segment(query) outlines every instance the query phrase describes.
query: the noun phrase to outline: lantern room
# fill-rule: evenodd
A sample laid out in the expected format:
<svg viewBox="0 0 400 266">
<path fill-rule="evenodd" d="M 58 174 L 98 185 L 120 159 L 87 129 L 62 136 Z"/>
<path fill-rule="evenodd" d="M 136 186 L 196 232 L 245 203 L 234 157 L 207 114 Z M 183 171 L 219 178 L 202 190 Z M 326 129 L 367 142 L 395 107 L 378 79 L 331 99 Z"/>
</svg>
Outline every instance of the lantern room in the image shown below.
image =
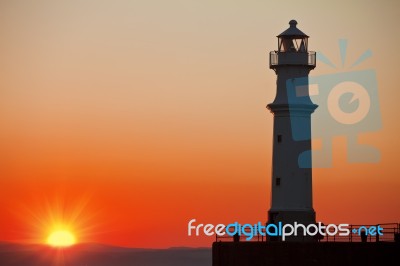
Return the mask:
<svg viewBox="0 0 400 266">
<path fill-rule="evenodd" d="M 278 38 L 278 52 L 307 52 L 308 50 L 308 40 L 309 36 L 304 33 L 296 27 L 297 23 L 297 21 L 292 19 L 289 23 L 290 27 L 279 35 L 277 36 Z"/>
<path fill-rule="evenodd" d="M 305 66 L 312 69 L 316 67 L 316 54 L 312 51 L 308 51 L 308 38 L 310 37 L 297 28 L 297 21 L 292 19 L 289 23 L 290 27 L 286 30 L 277 36 L 278 40 L 278 50 L 272 51 L 270 53 L 270 68 L 275 70 L 280 67 L 289 65 L 294 66 Z"/>
</svg>

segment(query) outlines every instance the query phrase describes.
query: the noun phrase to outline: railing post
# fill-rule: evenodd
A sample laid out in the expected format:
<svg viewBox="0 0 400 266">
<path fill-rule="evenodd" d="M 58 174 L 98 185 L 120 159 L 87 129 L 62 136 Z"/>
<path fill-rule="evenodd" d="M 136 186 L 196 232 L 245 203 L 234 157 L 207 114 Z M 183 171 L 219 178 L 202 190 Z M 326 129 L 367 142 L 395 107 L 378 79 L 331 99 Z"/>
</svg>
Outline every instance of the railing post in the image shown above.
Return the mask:
<svg viewBox="0 0 400 266">
<path fill-rule="evenodd" d="M 275 53 L 271 52 L 269 54 L 269 61 L 270 67 L 274 65 L 275 65 L 274 60 L 274 54 Z"/>
<path fill-rule="evenodd" d="M 379 233 L 377 233 L 376 236 L 376 242 L 379 242 Z M 378 223 L 377 228 L 379 225 Z"/>
<path fill-rule="evenodd" d="M 350 235 L 349 239 L 350 237 L 350 242 L 352 242 L 352 240 L 353 228 L 352 227 L 354 226 L 350 225 Z"/>
<path fill-rule="evenodd" d="M 314 60 L 313 58 L 314 62 L 313 60 L 313 65 L 316 66 L 316 52 L 314 52 L 313 56 Z"/>
</svg>

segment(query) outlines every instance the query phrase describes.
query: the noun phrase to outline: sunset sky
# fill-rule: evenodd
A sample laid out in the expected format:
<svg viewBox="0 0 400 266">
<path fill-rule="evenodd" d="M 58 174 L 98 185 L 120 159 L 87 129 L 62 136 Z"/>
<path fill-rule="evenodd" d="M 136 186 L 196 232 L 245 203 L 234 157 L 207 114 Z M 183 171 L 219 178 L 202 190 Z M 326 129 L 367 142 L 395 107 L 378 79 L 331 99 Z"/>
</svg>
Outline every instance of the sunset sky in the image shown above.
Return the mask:
<svg viewBox="0 0 400 266">
<path fill-rule="evenodd" d="M 0 0 L 0 241 L 27 242 L 43 242 L 53 227 L 60 223 L 69 225 L 80 242 L 96 242 L 121 246 L 162 248 L 176 246 L 210 246 L 214 237 L 187 237 L 187 222 L 193 218 L 202 223 L 258 222 L 266 220 L 270 202 L 270 185 L 273 117 L 264 106 L 274 100 L 276 75 L 268 66 L 268 52 L 277 49 L 276 36 L 287 28 L 289 20 L 296 19 L 300 29 L 310 36 L 308 49 L 325 54 L 339 67 L 335 69 L 318 62 L 311 76 L 369 69 L 376 70 L 382 126 L 380 131 L 360 134 L 360 141 L 379 148 L 382 160 L 375 164 L 347 162 L 346 136 L 333 138 L 333 167 L 313 170 L 314 206 L 318 221 L 333 223 L 375 224 L 400 221 L 399 105 L 400 19 L 400 4 L 396 1 L 272 1 L 192 0 L 106 1 Z M 338 39 L 348 39 L 347 64 L 341 67 Z M 368 48 L 374 55 L 355 67 L 348 68 Z"/>
</svg>

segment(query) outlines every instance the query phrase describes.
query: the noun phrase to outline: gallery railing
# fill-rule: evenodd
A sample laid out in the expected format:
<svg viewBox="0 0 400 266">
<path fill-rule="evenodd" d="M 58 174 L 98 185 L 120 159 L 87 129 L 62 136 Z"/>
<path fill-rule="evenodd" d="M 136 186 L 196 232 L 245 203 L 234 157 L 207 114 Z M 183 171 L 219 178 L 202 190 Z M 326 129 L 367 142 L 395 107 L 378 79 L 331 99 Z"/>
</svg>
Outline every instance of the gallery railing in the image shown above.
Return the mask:
<svg viewBox="0 0 400 266">
<path fill-rule="evenodd" d="M 312 67 L 313 69 L 316 65 L 316 52 L 312 51 L 306 52 L 283 52 L 274 51 L 270 52 L 269 57 L 270 68 L 281 65 L 307 65 Z"/>
<path fill-rule="evenodd" d="M 339 233 L 333 236 L 329 236 L 327 233 L 325 236 L 318 235 L 314 236 L 315 241 L 322 242 L 400 242 L 400 223 L 382 223 L 384 224 L 366 225 L 350 225 L 346 228 L 350 230 L 349 235 L 345 236 L 339 236 Z M 245 231 L 247 235 L 242 234 L 233 236 L 229 236 L 225 234 L 224 236 L 220 236 L 216 235 L 216 242 L 260 242 L 275 241 L 279 241 L 279 237 L 268 237 L 254 232 L 258 231 L 258 227 L 253 227 L 253 229 L 246 228 Z M 366 233 L 364 228 L 369 228 L 373 226 L 376 227 L 381 226 L 383 235 L 379 235 L 377 232 L 375 235 Z M 299 236 L 295 239 L 298 241 L 305 241 L 307 237 Z M 250 235 L 254 236 L 249 240 L 245 240 Z"/>
</svg>

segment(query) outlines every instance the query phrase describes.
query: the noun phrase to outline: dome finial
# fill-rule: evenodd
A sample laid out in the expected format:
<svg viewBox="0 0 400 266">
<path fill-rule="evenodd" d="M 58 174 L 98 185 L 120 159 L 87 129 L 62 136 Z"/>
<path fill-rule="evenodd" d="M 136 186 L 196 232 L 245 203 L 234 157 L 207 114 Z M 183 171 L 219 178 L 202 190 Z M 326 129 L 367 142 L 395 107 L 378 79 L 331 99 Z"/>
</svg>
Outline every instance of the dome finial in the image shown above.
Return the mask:
<svg viewBox="0 0 400 266">
<path fill-rule="evenodd" d="M 290 27 L 296 27 L 297 23 L 297 21 L 295 20 L 291 20 L 289 23 Z"/>
</svg>

